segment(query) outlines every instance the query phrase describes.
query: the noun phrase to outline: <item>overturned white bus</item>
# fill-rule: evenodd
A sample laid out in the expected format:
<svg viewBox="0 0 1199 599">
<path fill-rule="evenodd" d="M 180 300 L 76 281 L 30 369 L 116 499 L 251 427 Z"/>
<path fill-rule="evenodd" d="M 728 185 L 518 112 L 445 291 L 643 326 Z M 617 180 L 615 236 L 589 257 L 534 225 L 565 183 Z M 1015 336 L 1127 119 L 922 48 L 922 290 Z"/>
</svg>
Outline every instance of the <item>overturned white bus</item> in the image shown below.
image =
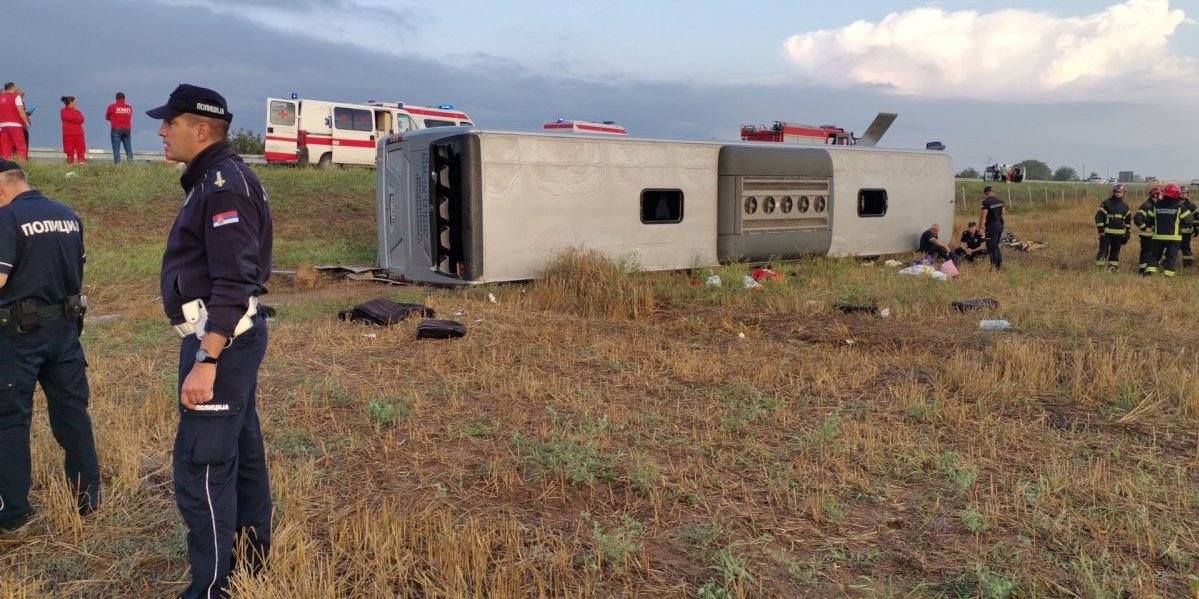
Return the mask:
<svg viewBox="0 0 1199 599">
<path fill-rule="evenodd" d="M 855 146 L 799 146 L 725 142 L 686 142 L 617 137 L 580 137 L 535 133 L 489 131 L 473 127 L 447 127 L 393 135 L 380 144 L 378 164 L 378 261 L 388 277 L 407 282 L 453 285 L 533 279 L 564 249 L 583 246 L 617 258 L 632 258 L 644 271 L 681 269 L 739 260 L 758 261 L 812 254 L 873 256 L 914 250 L 920 234 L 934 222 L 952 223 L 954 194 L 951 158 L 940 152 L 888 150 Z"/>
</svg>

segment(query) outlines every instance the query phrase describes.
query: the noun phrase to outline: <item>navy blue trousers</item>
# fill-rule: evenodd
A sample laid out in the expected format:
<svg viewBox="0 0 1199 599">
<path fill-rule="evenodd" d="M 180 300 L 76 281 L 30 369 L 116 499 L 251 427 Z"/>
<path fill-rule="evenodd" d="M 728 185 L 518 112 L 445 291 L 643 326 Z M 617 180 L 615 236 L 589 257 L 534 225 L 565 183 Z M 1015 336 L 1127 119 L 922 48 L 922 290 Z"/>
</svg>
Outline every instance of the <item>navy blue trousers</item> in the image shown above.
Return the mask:
<svg viewBox="0 0 1199 599">
<path fill-rule="evenodd" d="M 21 334 L 10 328 L 0 329 L 0 526 L 9 527 L 23 522 L 33 510 L 27 499 L 31 483 L 30 429 L 35 385 L 40 384 L 47 398 L 47 408 L 52 434 L 65 453 L 64 469 L 71 488 L 76 494 L 81 514 L 94 510 L 100 503 L 100 475 L 91 420 L 88 412 L 89 392 L 84 355 L 77 326 L 63 317 L 42 317 L 40 327 Z"/>
<path fill-rule="evenodd" d="M 1001 269 L 1003 260 L 1000 240 L 1003 232 L 1003 225 L 988 225 L 986 233 L 986 245 L 988 253 L 993 269 Z"/>
<path fill-rule="evenodd" d="M 238 543 L 244 550 L 238 556 L 251 571 L 258 571 L 270 550 L 272 504 L 263 441 L 256 406 L 256 393 L 258 370 L 266 351 L 268 336 L 265 318 L 257 315 L 253 328 L 240 336 L 220 354 L 212 400 L 205 411 L 191 411 L 179 406 L 180 420 L 173 455 L 174 485 L 178 507 L 188 529 L 187 543 L 193 581 L 181 597 L 210 599 L 227 596 L 228 576 L 235 565 L 234 546 Z M 179 368 L 179 387 L 195 363 L 195 354 L 201 344 L 195 336 L 187 336 L 181 344 Z"/>
</svg>

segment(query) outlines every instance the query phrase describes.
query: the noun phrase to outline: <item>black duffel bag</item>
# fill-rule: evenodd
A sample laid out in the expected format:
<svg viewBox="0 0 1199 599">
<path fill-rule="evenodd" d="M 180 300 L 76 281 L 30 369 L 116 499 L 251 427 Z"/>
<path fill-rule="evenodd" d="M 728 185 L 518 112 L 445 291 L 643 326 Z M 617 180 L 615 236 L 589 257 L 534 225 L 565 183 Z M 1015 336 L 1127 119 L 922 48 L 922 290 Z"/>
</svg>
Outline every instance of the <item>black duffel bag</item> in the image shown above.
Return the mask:
<svg viewBox="0 0 1199 599">
<path fill-rule="evenodd" d="M 360 304 L 348 310 L 344 310 L 338 313 L 339 319 L 355 322 L 364 322 L 379 325 L 389 325 L 402 322 L 412 316 L 431 317 L 435 316 L 435 310 L 422 304 L 408 303 L 399 303 L 386 299 L 380 298 Z"/>
</svg>

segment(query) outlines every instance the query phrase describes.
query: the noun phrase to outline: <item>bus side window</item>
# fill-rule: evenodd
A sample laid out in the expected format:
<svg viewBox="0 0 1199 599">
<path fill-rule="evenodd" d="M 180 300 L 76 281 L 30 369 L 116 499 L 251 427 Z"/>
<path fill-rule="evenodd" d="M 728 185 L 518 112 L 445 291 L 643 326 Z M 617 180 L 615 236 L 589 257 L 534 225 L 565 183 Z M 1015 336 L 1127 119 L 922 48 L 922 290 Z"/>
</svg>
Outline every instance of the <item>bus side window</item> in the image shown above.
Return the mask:
<svg viewBox="0 0 1199 599">
<path fill-rule="evenodd" d="M 860 189 L 858 196 L 858 215 L 861 217 L 879 217 L 886 215 L 888 204 L 888 197 L 886 189 Z"/>
<path fill-rule="evenodd" d="M 641 223 L 646 224 L 675 224 L 683 221 L 683 191 L 676 189 L 645 189 L 641 195 Z"/>
</svg>

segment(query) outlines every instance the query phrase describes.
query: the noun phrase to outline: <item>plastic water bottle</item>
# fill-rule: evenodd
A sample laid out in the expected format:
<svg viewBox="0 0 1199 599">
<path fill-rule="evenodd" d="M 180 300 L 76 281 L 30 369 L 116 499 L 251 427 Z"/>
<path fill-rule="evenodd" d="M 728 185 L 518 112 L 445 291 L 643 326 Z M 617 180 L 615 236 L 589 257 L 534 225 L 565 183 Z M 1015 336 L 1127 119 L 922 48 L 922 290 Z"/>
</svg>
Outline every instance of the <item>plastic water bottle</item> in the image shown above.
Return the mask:
<svg viewBox="0 0 1199 599">
<path fill-rule="evenodd" d="M 979 324 L 979 328 L 983 330 L 1007 330 L 1011 328 L 1011 324 L 1006 320 L 980 320 Z"/>
</svg>

